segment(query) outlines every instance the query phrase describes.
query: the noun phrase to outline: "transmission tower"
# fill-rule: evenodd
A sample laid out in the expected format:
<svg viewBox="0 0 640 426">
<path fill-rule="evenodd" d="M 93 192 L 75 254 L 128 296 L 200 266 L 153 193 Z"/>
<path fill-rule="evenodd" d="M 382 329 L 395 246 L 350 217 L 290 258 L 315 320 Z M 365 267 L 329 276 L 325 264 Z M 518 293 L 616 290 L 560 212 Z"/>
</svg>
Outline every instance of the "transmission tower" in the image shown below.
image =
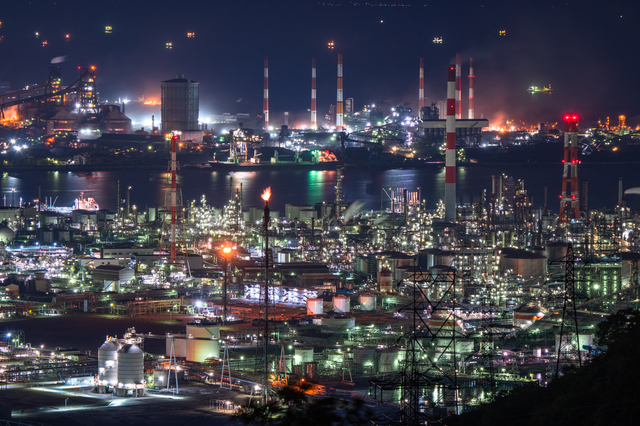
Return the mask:
<svg viewBox="0 0 640 426">
<path fill-rule="evenodd" d="M 480 330 L 481 336 L 480 345 L 478 353 L 479 360 L 478 365 L 481 369 L 477 374 L 482 378 L 479 380 L 480 390 L 482 392 L 483 402 L 490 402 L 495 396 L 497 388 L 493 363 L 494 337 L 494 332 L 493 313 L 490 293 L 485 287 L 482 295 L 481 312 L 481 323 Z"/>
<path fill-rule="evenodd" d="M 563 369 L 569 366 L 582 366 L 581 352 L 579 345 L 579 327 L 576 309 L 575 274 L 575 259 L 571 242 L 569 243 L 565 260 L 565 281 L 563 299 L 563 306 L 560 333 L 557 343 L 557 360 L 555 378 L 559 377 Z"/>
<path fill-rule="evenodd" d="M 392 416 L 385 416 L 372 422 L 377 425 L 422 425 L 436 423 L 442 417 L 459 412 L 459 394 L 456 343 L 456 337 L 462 336 L 457 319 L 454 313 L 457 299 L 455 270 L 451 269 L 446 273 L 436 274 L 423 274 L 416 265 L 412 280 L 401 282 L 412 297 L 411 303 L 399 309 L 411 315 L 412 321 L 408 333 L 404 335 L 406 346 L 405 359 L 402 371 L 388 380 L 376 379 L 370 381 L 370 394 L 381 402 L 390 391 L 400 391 L 400 411 Z M 439 342 L 440 350 L 435 350 Z"/>
</svg>

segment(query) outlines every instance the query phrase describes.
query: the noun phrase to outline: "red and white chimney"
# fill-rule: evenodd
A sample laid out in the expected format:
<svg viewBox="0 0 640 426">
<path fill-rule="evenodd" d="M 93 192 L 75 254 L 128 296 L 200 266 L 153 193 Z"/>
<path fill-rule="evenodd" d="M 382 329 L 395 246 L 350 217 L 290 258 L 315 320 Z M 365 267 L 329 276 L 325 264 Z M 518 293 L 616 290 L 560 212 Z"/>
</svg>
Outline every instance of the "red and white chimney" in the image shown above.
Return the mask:
<svg viewBox="0 0 640 426">
<path fill-rule="evenodd" d="M 449 65 L 447 71 L 447 104 L 446 108 L 447 112 L 446 121 L 446 146 L 445 169 L 445 220 L 448 222 L 455 222 L 456 216 L 456 123 L 455 108 L 456 104 L 455 100 L 456 90 L 456 65 Z"/>
<path fill-rule="evenodd" d="M 474 95 L 473 80 L 474 76 L 473 71 L 473 60 L 474 59 L 470 58 L 470 63 L 469 86 L 469 103 L 468 118 L 470 119 L 474 119 Z"/>
<path fill-rule="evenodd" d="M 312 60 L 312 71 L 311 94 L 311 129 L 317 129 L 317 121 L 316 98 L 316 59 L 315 56 Z"/>
<path fill-rule="evenodd" d="M 268 78 L 268 58 L 265 57 L 264 62 L 264 87 L 263 104 L 264 126 L 264 131 L 267 132 L 269 131 L 269 101 Z"/>
<path fill-rule="evenodd" d="M 336 130 L 340 133 L 343 129 L 343 69 L 342 54 L 340 53 L 338 54 L 337 87 L 337 94 L 336 117 Z"/>
<path fill-rule="evenodd" d="M 424 106 L 424 59 L 420 58 L 419 81 L 419 96 L 418 113 L 418 117 L 420 117 L 421 111 Z"/>
</svg>

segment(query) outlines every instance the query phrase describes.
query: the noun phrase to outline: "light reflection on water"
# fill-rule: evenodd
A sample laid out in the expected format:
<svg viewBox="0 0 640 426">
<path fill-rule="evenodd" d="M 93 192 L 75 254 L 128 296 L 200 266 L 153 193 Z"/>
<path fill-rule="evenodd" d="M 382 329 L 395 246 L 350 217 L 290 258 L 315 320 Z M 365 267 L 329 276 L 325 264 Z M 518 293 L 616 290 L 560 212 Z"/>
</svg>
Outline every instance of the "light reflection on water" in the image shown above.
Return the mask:
<svg viewBox="0 0 640 426">
<path fill-rule="evenodd" d="M 120 180 L 120 199 L 125 198 L 126 186 L 131 186 L 131 202 L 140 208 L 164 204 L 169 174 L 165 172 L 134 170 L 83 172 L 35 171 L 4 172 L 0 174 L 0 197 L 6 196 L 8 206 L 11 201 L 11 189 L 15 188 L 15 204 L 22 196 L 25 201 L 37 199 L 38 183 L 42 184 L 42 197 L 57 199 L 56 206 L 70 206 L 81 191 L 96 200 L 102 208 L 114 209 L 117 201 L 116 182 Z M 210 205 L 221 207 L 226 203 L 231 193 L 241 186 L 245 207 L 261 205 L 260 195 L 267 186 L 272 188 L 272 208 L 283 213 L 285 204 L 313 204 L 334 199 L 337 171 L 287 170 L 213 171 L 204 169 L 184 169 L 181 178 L 184 204 L 199 199 L 204 193 Z M 381 189 L 404 188 L 410 191 L 420 190 L 428 209 L 433 209 L 444 194 L 444 168 L 436 165 L 419 169 L 400 170 L 345 169 L 342 183 L 346 202 L 363 201 L 366 209 L 380 209 Z M 560 192 L 562 169 L 554 165 L 527 166 L 515 165 L 496 167 L 483 166 L 459 167 L 457 175 L 457 192 L 459 201 L 466 203 L 479 201 L 483 190 L 491 191 L 491 175 L 505 173 L 517 179 L 522 178 L 535 206 L 541 206 L 543 202 L 544 186 L 548 187 L 549 208 L 557 212 L 557 196 Z M 624 188 L 640 186 L 640 180 L 634 165 L 589 165 L 581 169 L 581 180 L 589 180 L 589 206 L 597 208 L 614 207 L 617 201 L 618 176 L 624 178 Z M 631 195 L 626 202 L 633 209 L 640 207 L 640 197 Z"/>
</svg>

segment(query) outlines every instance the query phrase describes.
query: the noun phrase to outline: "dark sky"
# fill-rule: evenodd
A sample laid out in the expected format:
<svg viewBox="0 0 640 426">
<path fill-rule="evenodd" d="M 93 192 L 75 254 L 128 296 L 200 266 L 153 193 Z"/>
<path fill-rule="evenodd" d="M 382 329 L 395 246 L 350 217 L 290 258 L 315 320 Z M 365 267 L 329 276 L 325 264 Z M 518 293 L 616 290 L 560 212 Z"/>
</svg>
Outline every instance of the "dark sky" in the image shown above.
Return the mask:
<svg viewBox="0 0 640 426">
<path fill-rule="evenodd" d="M 459 51 L 463 56 L 463 77 L 468 74 L 468 56 L 474 57 L 476 116 L 534 121 L 554 121 L 569 109 L 581 114 L 584 123 L 608 116 L 627 115 L 628 125 L 640 124 L 640 77 L 638 8 L 635 1 L 460 1 L 368 0 L 375 3 L 340 0 L 321 2 L 306 0 L 230 0 L 136 1 L 17 0 L 2 2 L 0 9 L 0 80 L 10 81 L 13 89 L 44 81 L 50 59 L 66 55 L 63 71 L 63 84 L 76 80 L 78 64 L 96 64 L 100 99 L 159 97 L 159 81 L 181 74 L 200 82 L 201 116 L 213 112 L 261 112 L 263 56 L 269 56 L 272 122 L 284 110 L 308 120 L 311 57 L 318 58 L 318 110 L 324 113 L 335 99 L 337 51 L 344 53 L 345 98 L 353 97 L 358 108 L 373 102 L 417 106 L 418 66 L 420 56 L 425 57 L 425 95 L 433 101 L 446 97 L 446 67 Z M 531 84 L 552 86 L 554 93 L 532 102 L 526 90 Z M 466 118 L 467 82 L 463 78 L 463 111 Z M 435 35 L 443 37 L 443 44 L 431 43 Z M 326 42 L 335 41 L 336 50 L 328 50 Z M 113 34 L 105 34 L 105 25 L 113 26 Z M 166 50 L 165 42 L 173 42 L 173 50 Z M 189 31 L 195 32 L 195 38 L 186 38 Z M 506 37 L 499 36 L 499 30 L 506 30 Z"/>
</svg>

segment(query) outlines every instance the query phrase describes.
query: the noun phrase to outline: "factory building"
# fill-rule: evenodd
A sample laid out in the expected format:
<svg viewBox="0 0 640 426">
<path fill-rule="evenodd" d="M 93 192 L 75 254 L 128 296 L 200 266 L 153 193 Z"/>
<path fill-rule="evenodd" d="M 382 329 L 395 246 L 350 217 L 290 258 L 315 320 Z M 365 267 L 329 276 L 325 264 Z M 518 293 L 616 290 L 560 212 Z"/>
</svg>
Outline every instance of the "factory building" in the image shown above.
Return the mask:
<svg viewBox="0 0 640 426">
<path fill-rule="evenodd" d="M 584 263 L 576 263 L 575 268 L 575 274 L 576 290 L 591 299 L 600 297 L 617 292 L 622 289 L 622 262 L 615 260 L 608 261 L 604 259 L 594 259 Z"/>
<path fill-rule="evenodd" d="M 185 78 L 184 75 L 177 75 L 175 79 L 168 80 L 161 82 L 161 110 L 162 134 L 167 134 L 173 132 L 179 132 L 180 136 L 180 140 L 188 140 L 199 143 L 202 143 L 202 133 L 199 129 L 198 121 L 199 113 L 199 82 Z"/>
<path fill-rule="evenodd" d="M 184 358 L 188 362 L 204 362 L 209 358 L 220 358 L 220 346 L 219 342 L 220 334 L 220 325 L 206 322 L 186 324 L 186 334 L 166 334 L 166 353 L 167 357 L 171 356 L 173 344 L 173 350 L 176 358 Z"/>
<path fill-rule="evenodd" d="M 478 144 L 481 138 L 483 128 L 489 127 L 489 120 L 483 118 L 479 119 L 455 119 L 456 145 L 463 145 L 472 146 Z M 440 119 L 439 109 L 434 103 L 431 107 L 427 106 L 423 107 L 420 113 L 422 121 L 421 125 L 426 136 L 439 137 L 445 138 L 446 132 L 446 119 Z"/>
</svg>

